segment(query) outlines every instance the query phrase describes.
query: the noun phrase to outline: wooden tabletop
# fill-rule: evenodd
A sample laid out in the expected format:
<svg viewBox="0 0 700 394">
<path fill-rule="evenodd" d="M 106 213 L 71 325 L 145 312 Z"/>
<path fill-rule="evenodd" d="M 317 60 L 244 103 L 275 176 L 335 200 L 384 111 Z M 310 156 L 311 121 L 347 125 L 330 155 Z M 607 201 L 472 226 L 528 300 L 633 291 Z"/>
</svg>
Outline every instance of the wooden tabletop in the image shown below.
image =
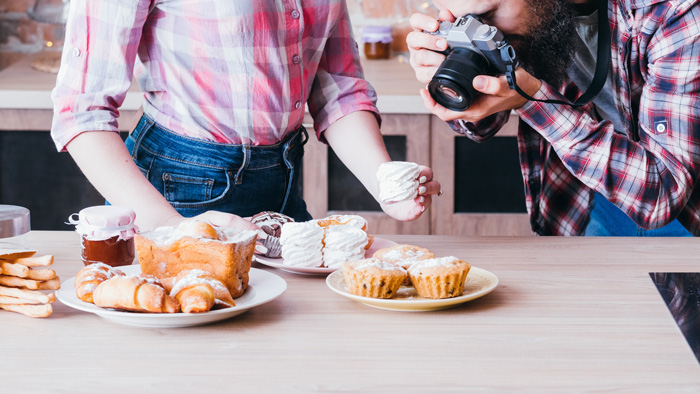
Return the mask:
<svg viewBox="0 0 700 394">
<path fill-rule="evenodd" d="M 324 278 L 297 275 L 254 264 L 285 279 L 289 289 L 279 298 L 223 322 L 191 328 L 159 329 L 124 326 L 55 302 L 53 316 L 38 320 L 0 310 L 0 391 L 69 393 L 182 392 L 210 393 L 223 392 L 346 392 L 526 392 L 541 393 L 598 392 L 659 393 L 700 392 L 700 367 L 651 280 L 649 272 L 697 272 L 700 268 L 700 240 L 689 238 L 460 238 L 456 237 L 391 235 L 383 238 L 425 246 L 438 255 L 455 255 L 497 275 L 501 283 L 492 293 L 449 310 L 430 312 L 396 312 L 372 308 L 338 295 L 327 288 Z M 80 270 L 78 235 L 72 232 L 31 232 L 26 236 L 27 246 L 55 256 L 54 267 L 64 281 Z"/>
</svg>

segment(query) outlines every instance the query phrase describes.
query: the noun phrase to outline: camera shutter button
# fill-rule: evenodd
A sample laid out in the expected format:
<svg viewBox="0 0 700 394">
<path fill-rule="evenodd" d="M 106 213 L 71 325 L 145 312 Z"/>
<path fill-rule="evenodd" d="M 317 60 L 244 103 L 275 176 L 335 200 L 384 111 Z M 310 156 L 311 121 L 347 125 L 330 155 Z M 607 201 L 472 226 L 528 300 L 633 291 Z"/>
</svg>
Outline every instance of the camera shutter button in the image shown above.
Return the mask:
<svg viewBox="0 0 700 394">
<path fill-rule="evenodd" d="M 486 25 L 482 25 L 477 28 L 476 32 L 477 36 L 484 38 L 488 38 L 491 34 L 495 29 L 496 28 Z"/>
</svg>

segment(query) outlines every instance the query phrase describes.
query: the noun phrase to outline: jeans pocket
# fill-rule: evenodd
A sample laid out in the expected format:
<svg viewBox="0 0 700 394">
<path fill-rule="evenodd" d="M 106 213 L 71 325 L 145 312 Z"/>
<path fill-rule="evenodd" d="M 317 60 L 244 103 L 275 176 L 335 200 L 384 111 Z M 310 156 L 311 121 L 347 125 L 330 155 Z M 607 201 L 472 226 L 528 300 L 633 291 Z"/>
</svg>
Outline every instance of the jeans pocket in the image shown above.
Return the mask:
<svg viewBox="0 0 700 394">
<path fill-rule="evenodd" d="M 179 174 L 165 171 L 162 175 L 163 187 L 163 194 L 167 201 L 176 204 L 184 204 L 203 203 L 212 199 L 212 193 L 215 183 L 220 184 L 221 181 L 217 182 L 214 178 Z M 226 184 L 225 180 L 223 183 Z"/>
</svg>

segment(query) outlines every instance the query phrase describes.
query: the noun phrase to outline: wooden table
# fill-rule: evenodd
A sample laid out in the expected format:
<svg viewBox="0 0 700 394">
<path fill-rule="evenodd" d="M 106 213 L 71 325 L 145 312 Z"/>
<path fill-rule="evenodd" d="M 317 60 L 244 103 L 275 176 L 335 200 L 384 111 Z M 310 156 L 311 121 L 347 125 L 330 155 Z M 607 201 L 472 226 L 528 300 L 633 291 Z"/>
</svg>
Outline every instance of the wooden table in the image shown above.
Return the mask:
<svg viewBox="0 0 700 394">
<path fill-rule="evenodd" d="M 228 392 L 344 392 L 424 392 L 428 393 L 486 391 L 553 393 L 573 392 L 656 393 L 700 392 L 700 368 L 649 276 L 649 272 L 683 272 L 700 270 L 700 241 L 695 239 L 571 238 L 464 238 L 441 236 L 391 236 L 394 241 L 423 245 L 439 255 L 456 255 L 499 276 L 500 286 L 489 295 L 449 310 L 417 313 L 386 311 L 368 307 L 330 292 L 322 277 L 306 277 L 255 265 L 285 278 L 289 288 L 280 298 L 226 321 L 206 326 L 171 329 L 136 328 L 113 323 L 91 314 L 74 310 L 57 302 L 50 319 L 33 319 L 0 310 L 0 391 L 5 393 L 26 392 L 76 393 L 177 392 L 207 393 Z M 80 269 L 78 236 L 72 232 L 32 232 L 27 235 L 28 246 L 38 249 L 40 254 L 55 254 L 55 268 L 65 281 Z"/>
</svg>

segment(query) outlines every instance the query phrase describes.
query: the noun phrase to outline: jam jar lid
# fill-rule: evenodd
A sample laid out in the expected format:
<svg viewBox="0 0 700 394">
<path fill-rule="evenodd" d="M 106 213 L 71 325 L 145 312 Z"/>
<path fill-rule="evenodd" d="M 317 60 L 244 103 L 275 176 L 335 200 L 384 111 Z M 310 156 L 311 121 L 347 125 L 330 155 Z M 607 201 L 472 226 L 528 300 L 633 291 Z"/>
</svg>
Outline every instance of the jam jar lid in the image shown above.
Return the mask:
<svg viewBox="0 0 700 394">
<path fill-rule="evenodd" d="M 391 26 L 366 26 L 362 28 L 362 33 L 361 38 L 364 43 L 376 43 L 380 42 L 386 44 L 391 43 L 393 39 Z"/>
<path fill-rule="evenodd" d="M 121 239 L 131 239 L 138 230 L 138 227 L 134 224 L 135 218 L 135 212 L 129 208 L 120 206 L 105 205 L 103 206 L 95 206 L 82 209 L 78 214 L 78 220 L 74 218 L 76 214 L 71 215 L 68 222 L 75 225 L 78 233 L 90 240 L 105 240 L 117 236 Z"/>
<path fill-rule="evenodd" d="M 22 235 L 30 231 L 30 212 L 27 208 L 11 205 L 0 205 L 0 238 L 9 238 Z"/>
</svg>

